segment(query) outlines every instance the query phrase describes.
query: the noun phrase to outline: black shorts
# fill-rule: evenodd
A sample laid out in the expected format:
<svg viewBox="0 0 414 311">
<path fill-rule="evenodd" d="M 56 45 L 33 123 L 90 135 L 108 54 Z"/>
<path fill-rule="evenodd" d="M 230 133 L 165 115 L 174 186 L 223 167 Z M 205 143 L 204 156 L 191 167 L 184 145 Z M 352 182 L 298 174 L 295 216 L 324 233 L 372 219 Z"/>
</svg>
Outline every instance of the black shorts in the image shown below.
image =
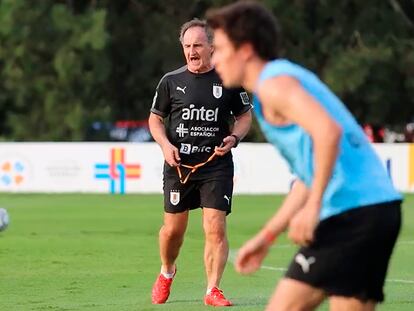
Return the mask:
<svg viewBox="0 0 414 311">
<path fill-rule="evenodd" d="M 364 301 L 372 300 L 379 302 L 384 300 L 383 287 L 389 262 L 401 225 L 401 217 L 400 200 L 363 207 L 356 208 L 321 221 L 316 230 L 314 242 L 308 247 L 303 247 L 299 249 L 292 261 L 285 276 L 292 279 L 298 280 L 325 291 L 327 295 L 354 297 Z"/>
<path fill-rule="evenodd" d="M 168 213 L 178 213 L 197 208 L 202 207 L 212 208 L 223 211 L 227 214 L 231 213 L 232 196 L 233 188 L 233 176 L 225 174 L 224 175 L 201 179 L 192 180 L 191 177 L 185 184 L 181 184 L 177 175 L 164 175 L 164 184 L 163 188 L 164 192 L 164 210 Z"/>
</svg>

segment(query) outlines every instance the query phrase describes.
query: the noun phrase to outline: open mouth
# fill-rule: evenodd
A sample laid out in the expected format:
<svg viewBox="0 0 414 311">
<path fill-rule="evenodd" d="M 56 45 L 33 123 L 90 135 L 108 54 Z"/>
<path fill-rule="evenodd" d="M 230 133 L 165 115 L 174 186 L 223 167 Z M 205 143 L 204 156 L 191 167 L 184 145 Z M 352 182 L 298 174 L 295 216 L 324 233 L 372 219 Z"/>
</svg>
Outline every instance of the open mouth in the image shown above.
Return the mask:
<svg viewBox="0 0 414 311">
<path fill-rule="evenodd" d="M 190 56 L 190 61 L 193 63 L 198 63 L 200 61 L 200 57 L 198 56 Z"/>
</svg>

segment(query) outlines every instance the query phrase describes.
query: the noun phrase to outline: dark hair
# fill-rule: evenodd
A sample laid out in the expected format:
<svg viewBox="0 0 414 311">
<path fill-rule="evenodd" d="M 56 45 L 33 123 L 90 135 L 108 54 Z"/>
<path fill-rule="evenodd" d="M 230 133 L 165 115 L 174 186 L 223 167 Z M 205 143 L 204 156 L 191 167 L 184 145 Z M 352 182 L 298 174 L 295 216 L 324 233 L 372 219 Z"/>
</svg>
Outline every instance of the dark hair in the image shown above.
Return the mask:
<svg viewBox="0 0 414 311">
<path fill-rule="evenodd" d="M 180 29 L 180 34 L 179 39 L 182 44 L 185 32 L 189 29 L 193 27 L 199 27 L 203 28 L 206 34 L 208 43 L 212 45 L 213 40 L 213 36 L 212 29 L 207 25 L 206 21 L 195 18 L 183 24 Z"/>
<path fill-rule="evenodd" d="M 240 1 L 217 9 L 212 9 L 208 11 L 206 15 L 209 26 L 214 29 L 221 29 L 225 32 L 236 48 L 245 43 L 251 43 L 258 56 L 265 60 L 270 60 L 278 57 L 278 46 L 280 38 L 278 22 L 271 12 L 261 5 L 255 2 L 249 1 Z"/>
</svg>

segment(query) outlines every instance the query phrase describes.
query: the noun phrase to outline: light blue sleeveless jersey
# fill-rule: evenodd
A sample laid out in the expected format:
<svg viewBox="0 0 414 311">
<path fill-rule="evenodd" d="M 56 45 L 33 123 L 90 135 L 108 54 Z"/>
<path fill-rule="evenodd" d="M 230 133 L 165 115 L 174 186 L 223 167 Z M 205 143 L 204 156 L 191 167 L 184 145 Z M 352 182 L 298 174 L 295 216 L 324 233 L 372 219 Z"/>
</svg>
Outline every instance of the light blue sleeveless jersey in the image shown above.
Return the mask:
<svg viewBox="0 0 414 311">
<path fill-rule="evenodd" d="M 343 104 L 316 75 L 304 68 L 287 60 L 279 59 L 268 63 L 261 72 L 257 86 L 267 79 L 282 75 L 287 75 L 293 77 L 299 81 L 304 89 L 322 105 L 333 119 L 342 127 L 342 135 L 338 157 L 332 176 L 324 194 L 320 216 L 321 220 L 331 216 L 339 214 L 353 208 L 362 207 L 368 205 L 402 199 L 401 195 L 394 189 L 392 182 L 380 160 L 362 130 L 353 117 Z M 293 124 L 282 126 L 277 126 L 266 122 L 263 116 L 261 104 L 258 97 L 254 94 L 254 110 L 261 128 L 268 141 L 275 146 L 288 163 L 292 172 L 309 187 L 312 183 L 314 168 L 311 137 L 300 126 Z"/>
</svg>

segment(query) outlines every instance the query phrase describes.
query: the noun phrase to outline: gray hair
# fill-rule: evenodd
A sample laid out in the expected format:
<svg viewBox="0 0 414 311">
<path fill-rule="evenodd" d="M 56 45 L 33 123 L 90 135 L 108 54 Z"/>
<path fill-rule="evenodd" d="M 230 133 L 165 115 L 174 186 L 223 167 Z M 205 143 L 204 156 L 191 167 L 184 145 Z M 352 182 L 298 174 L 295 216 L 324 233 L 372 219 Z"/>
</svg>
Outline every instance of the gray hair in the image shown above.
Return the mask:
<svg viewBox="0 0 414 311">
<path fill-rule="evenodd" d="M 189 29 L 193 27 L 200 27 L 204 29 L 206 34 L 208 43 L 211 44 L 213 43 L 213 32 L 211 28 L 207 25 L 206 21 L 198 19 L 199 18 L 195 18 L 185 23 L 181 26 L 179 39 L 181 43 L 183 43 L 183 39 L 185 32 Z"/>
</svg>

